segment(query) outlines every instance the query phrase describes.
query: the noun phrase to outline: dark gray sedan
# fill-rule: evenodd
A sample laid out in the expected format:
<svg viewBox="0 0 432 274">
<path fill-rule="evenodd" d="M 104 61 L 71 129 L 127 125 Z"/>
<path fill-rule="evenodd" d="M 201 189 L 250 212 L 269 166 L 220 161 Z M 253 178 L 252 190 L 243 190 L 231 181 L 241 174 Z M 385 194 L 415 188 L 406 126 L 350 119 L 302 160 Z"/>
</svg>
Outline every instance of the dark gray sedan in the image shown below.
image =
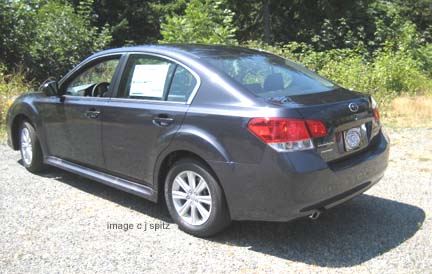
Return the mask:
<svg viewBox="0 0 432 274">
<path fill-rule="evenodd" d="M 209 236 L 222 230 L 233 220 L 285 221 L 304 216 L 316 218 L 324 211 L 362 193 L 380 180 L 388 164 L 389 140 L 382 132 L 377 105 L 371 96 L 345 89 L 293 62 L 265 52 L 235 47 L 196 45 L 161 45 L 113 49 L 97 53 L 86 59 L 60 80 L 46 83 L 40 92 L 28 93 L 18 98 L 10 108 L 7 118 L 9 144 L 13 149 L 21 151 L 23 165 L 32 172 L 37 172 L 50 165 L 84 176 L 153 201 L 165 201 L 171 216 L 183 231 L 202 237 Z"/>
</svg>

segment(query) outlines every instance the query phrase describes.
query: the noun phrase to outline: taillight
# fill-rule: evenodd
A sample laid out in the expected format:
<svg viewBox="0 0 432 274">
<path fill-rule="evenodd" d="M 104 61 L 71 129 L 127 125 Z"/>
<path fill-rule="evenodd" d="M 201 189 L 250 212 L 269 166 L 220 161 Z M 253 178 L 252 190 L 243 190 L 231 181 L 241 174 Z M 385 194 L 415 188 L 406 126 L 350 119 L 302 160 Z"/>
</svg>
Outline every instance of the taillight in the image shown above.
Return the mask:
<svg viewBox="0 0 432 274">
<path fill-rule="evenodd" d="M 378 108 L 374 108 L 376 109 L 373 109 L 373 113 L 375 121 L 378 122 L 379 122 L 380 116 Z"/>
<path fill-rule="evenodd" d="M 307 125 L 311 134 L 312 138 L 322 137 L 327 135 L 327 130 L 323 122 L 314 120 L 306 120 Z"/>
<path fill-rule="evenodd" d="M 380 116 L 378 108 L 378 104 L 374 98 L 372 96 L 371 98 L 371 105 L 373 112 L 374 120 L 377 122 L 379 122 L 380 118 Z"/>
<path fill-rule="evenodd" d="M 311 138 L 321 137 L 326 135 L 327 131 L 324 125 L 321 121 L 284 118 L 252 118 L 248 124 L 248 129 L 260 139 L 274 148 L 279 151 L 289 151 L 304 150 L 313 148 L 313 143 Z"/>
</svg>

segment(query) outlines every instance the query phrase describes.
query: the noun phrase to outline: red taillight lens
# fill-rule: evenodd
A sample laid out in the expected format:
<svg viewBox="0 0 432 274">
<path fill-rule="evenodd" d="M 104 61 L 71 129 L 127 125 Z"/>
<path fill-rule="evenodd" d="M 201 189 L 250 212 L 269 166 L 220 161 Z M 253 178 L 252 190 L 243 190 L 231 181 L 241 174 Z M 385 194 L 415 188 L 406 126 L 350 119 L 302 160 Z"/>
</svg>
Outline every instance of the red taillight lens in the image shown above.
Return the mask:
<svg viewBox="0 0 432 274">
<path fill-rule="evenodd" d="M 327 130 L 323 122 L 314 120 L 306 120 L 307 125 L 312 136 L 312 138 L 322 137 L 327 135 Z"/>
<path fill-rule="evenodd" d="M 319 121 L 282 118 L 253 118 L 248 124 L 248 129 L 266 143 L 273 143 L 290 142 L 310 139 L 311 137 L 319 137 L 327 135 L 327 131 L 323 123 Z"/>
<path fill-rule="evenodd" d="M 262 140 L 267 143 L 274 143 L 294 141 L 305 139 L 309 139 L 310 137 L 308 132 L 304 121 L 296 119 L 276 118 L 253 118 L 248 124 L 249 130 Z"/>
<path fill-rule="evenodd" d="M 377 122 L 379 122 L 380 116 L 378 108 L 378 104 L 374 98 L 372 96 L 371 99 L 371 107 L 373 111 L 374 120 Z"/>
<path fill-rule="evenodd" d="M 380 116 L 378 108 L 374 108 L 376 109 L 373 109 L 373 113 L 375 121 L 378 122 L 380 118 Z"/>
</svg>

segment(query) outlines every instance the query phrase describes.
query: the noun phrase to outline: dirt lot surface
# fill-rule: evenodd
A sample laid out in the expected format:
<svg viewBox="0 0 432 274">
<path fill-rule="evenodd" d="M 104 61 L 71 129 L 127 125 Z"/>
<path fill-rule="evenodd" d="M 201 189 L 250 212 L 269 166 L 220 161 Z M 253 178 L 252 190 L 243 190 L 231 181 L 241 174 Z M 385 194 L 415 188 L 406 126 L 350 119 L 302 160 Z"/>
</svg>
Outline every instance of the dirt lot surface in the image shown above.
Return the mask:
<svg viewBox="0 0 432 274">
<path fill-rule="evenodd" d="M 389 167 L 383 180 L 363 195 L 324 214 L 321 218 L 314 222 L 304 219 L 289 223 L 245 222 L 235 222 L 223 233 L 211 239 L 201 239 L 190 236 L 178 230 L 163 207 L 72 174 L 53 168 L 39 176 L 29 173 L 19 163 L 20 155 L 2 144 L 0 148 L 0 273 L 105 272 L 157 272 L 161 273 L 178 272 L 237 272 L 252 273 L 256 272 L 359 273 L 432 273 L 432 129 L 405 129 L 388 131 L 392 140 L 391 159 Z M 130 230 L 108 228 L 109 224 L 121 224 L 134 225 Z"/>
</svg>

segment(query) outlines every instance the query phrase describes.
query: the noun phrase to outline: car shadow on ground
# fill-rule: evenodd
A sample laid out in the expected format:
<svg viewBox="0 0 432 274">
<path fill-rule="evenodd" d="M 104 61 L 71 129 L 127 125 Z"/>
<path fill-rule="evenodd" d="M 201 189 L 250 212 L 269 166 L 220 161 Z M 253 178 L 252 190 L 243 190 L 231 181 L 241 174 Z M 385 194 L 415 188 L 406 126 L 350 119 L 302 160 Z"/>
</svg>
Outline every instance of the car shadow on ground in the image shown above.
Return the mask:
<svg viewBox="0 0 432 274">
<path fill-rule="evenodd" d="M 414 235 L 420 228 L 425 218 L 425 213 L 421 208 L 411 205 L 370 195 L 364 194 L 323 214 L 318 220 L 312 221 L 306 218 L 284 223 L 241 221 L 233 222 L 229 228 L 218 235 L 207 240 L 234 246 L 247 247 L 253 251 L 303 263 L 329 267 L 348 267 L 362 263 L 382 254 L 396 247 Z M 165 222 L 173 223 L 164 205 L 152 203 L 146 200 L 56 168 L 51 168 L 40 176 L 54 179 L 86 192 L 108 200 Z"/>
<path fill-rule="evenodd" d="M 49 167 L 48 170 L 38 174 L 40 176 L 58 181 L 69 185 L 80 190 L 99 197 L 141 213 L 168 223 L 173 223 L 173 222 L 165 206 L 161 203 L 156 204 L 145 199 L 114 188 L 95 181 L 54 167 Z"/>
<path fill-rule="evenodd" d="M 226 232 L 214 238 L 213 240 L 231 245 L 247 247 L 251 250 L 285 259 L 326 267 L 348 267 L 362 263 L 382 254 L 396 247 L 414 235 L 420 228 L 425 218 L 425 212 L 418 207 L 374 196 L 364 194 L 348 202 L 325 212 L 318 220 L 312 221 L 305 218 L 287 223 L 253 222 L 234 222 Z"/>
</svg>

